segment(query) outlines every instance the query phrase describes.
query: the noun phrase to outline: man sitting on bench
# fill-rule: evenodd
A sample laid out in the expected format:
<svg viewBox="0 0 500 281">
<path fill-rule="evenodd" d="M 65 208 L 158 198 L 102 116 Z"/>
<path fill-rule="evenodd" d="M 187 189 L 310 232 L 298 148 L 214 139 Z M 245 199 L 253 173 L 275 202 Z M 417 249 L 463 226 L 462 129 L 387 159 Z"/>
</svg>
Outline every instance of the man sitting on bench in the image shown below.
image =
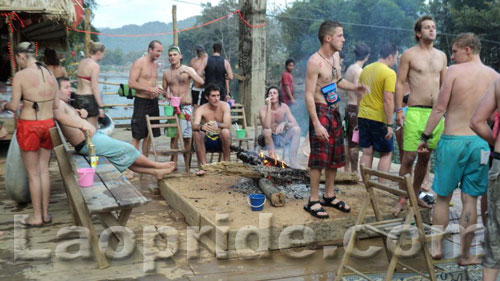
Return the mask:
<svg viewBox="0 0 500 281">
<path fill-rule="evenodd" d="M 77 110 L 70 106 L 69 102 L 71 95 L 70 81 L 66 78 L 58 78 L 60 101 L 58 109 L 54 110 L 54 117 L 60 123 L 63 134 L 79 154 L 88 155 L 88 149 L 86 145 L 86 138 L 84 132 L 89 130 L 92 137 L 92 142 L 95 146 L 95 152 L 97 156 L 105 156 L 121 173 L 128 168 L 135 172 L 149 174 L 155 176 L 158 180 L 163 178 L 167 174 L 171 173 L 175 167 L 173 162 L 160 163 L 152 161 L 140 153 L 135 147 L 128 143 L 116 140 L 98 131 L 96 133 L 96 128 L 84 119 L 87 115 L 86 110 Z"/>
<path fill-rule="evenodd" d="M 195 142 L 195 146 L 199 165 L 206 165 L 206 152 L 223 152 L 223 157 L 224 161 L 230 161 L 230 154 L 231 136 L 230 132 L 231 122 L 230 108 L 228 103 L 220 101 L 220 88 L 215 84 L 212 83 L 207 85 L 204 91 L 204 96 L 209 102 L 198 107 L 194 113 L 193 128 L 193 134 Z M 199 176 L 203 175 L 205 171 L 201 169 L 196 174 Z"/>
<path fill-rule="evenodd" d="M 275 86 L 272 86 L 267 89 L 265 97 L 265 105 L 260 109 L 259 114 L 262 125 L 262 132 L 257 139 L 258 145 L 267 149 L 270 157 L 275 158 L 275 147 L 283 147 L 287 145 L 291 146 L 289 150 L 289 156 L 290 166 L 295 167 L 296 158 L 298 147 L 300 142 L 301 130 L 291 112 L 287 104 L 282 103 L 280 90 Z"/>
</svg>

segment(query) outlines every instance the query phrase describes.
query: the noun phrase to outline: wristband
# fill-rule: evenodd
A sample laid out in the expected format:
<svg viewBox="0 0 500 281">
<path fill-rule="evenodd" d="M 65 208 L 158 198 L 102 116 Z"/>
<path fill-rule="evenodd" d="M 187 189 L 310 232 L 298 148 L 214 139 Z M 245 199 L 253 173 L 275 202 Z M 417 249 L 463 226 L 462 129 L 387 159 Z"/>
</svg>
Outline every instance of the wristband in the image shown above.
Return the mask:
<svg viewBox="0 0 500 281">
<path fill-rule="evenodd" d="M 402 109 L 404 108 L 398 107 L 400 108 L 396 108 L 395 111 L 396 113 L 404 110 Z"/>
<path fill-rule="evenodd" d="M 338 84 L 343 80 L 342 76 L 339 80 L 337 80 L 336 84 Z"/>
<path fill-rule="evenodd" d="M 394 124 L 386 124 L 387 127 L 389 127 L 393 128 Z"/>
<path fill-rule="evenodd" d="M 432 134 L 430 135 L 426 135 L 424 131 L 421 136 L 421 140 L 425 142 L 428 142 L 431 137 L 432 139 Z"/>
</svg>

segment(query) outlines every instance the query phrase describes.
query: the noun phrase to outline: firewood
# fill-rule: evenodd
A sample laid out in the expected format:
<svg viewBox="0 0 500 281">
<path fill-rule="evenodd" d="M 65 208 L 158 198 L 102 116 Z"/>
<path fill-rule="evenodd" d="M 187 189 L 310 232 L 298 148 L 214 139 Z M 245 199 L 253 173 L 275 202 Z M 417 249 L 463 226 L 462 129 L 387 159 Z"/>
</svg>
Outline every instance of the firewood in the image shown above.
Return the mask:
<svg viewBox="0 0 500 281">
<path fill-rule="evenodd" d="M 277 189 L 270 180 L 264 178 L 260 178 L 258 186 L 263 192 L 274 207 L 281 207 L 285 205 L 286 200 L 286 196 L 284 192 Z"/>
</svg>

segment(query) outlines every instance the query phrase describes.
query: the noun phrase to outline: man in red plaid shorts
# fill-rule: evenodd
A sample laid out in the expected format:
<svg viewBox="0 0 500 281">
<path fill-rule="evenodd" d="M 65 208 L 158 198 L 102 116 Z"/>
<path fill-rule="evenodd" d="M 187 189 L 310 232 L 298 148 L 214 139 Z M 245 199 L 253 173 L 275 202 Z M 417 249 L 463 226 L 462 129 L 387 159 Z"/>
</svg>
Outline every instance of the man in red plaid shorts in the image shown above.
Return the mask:
<svg viewBox="0 0 500 281">
<path fill-rule="evenodd" d="M 311 152 L 309 160 L 311 192 L 310 200 L 303 208 L 313 216 L 322 219 L 330 217 L 323 207 L 332 207 L 344 212 L 350 212 L 351 208 L 344 202 L 336 198 L 334 191 L 334 184 L 337 168 L 344 166 L 344 150 L 342 124 L 338 106 L 340 98 L 337 92 L 337 87 L 350 91 L 361 93 L 366 92 L 366 88 L 362 85 L 358 86 L 342 79 L 339 54 L 345 41 L 341 23 L 326 20 L 320 26 L 318 36 L 321 43 L 320 49 L 310 57 L 307 64 L 305 98 L 306 104 L 310 117 L 309 133 Z M 324 193 L 321 202 L 318 193 L 321 173 L 325 169 L 326 184 Z"/>
</svg>

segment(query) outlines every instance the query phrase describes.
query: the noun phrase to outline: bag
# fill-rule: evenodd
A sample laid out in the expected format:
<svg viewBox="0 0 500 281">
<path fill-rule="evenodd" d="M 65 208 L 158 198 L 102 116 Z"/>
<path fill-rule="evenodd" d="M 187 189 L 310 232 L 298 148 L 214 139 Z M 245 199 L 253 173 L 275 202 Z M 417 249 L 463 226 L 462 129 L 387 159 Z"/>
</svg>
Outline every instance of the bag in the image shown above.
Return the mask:
<svg viewBox="0 0 500 281">
<path fill-rule="evenodd" d="M 133 99 L 135 96 L 135 89 L 130 88 L 129 89 L 128 84 L 120 84 L 118 91 L 118 95 L 126 97 L 128 99 Z"/>
<path fill-rule="evenodd" d="M 337 93 L 337 85 L 336 83 L 332 83 L 328 85 L 321 88 L 321 91 L 329 107 L 330 106 L 331 106 L 339 102 L 340 102 L 340 97 Z"/>
</svg>

